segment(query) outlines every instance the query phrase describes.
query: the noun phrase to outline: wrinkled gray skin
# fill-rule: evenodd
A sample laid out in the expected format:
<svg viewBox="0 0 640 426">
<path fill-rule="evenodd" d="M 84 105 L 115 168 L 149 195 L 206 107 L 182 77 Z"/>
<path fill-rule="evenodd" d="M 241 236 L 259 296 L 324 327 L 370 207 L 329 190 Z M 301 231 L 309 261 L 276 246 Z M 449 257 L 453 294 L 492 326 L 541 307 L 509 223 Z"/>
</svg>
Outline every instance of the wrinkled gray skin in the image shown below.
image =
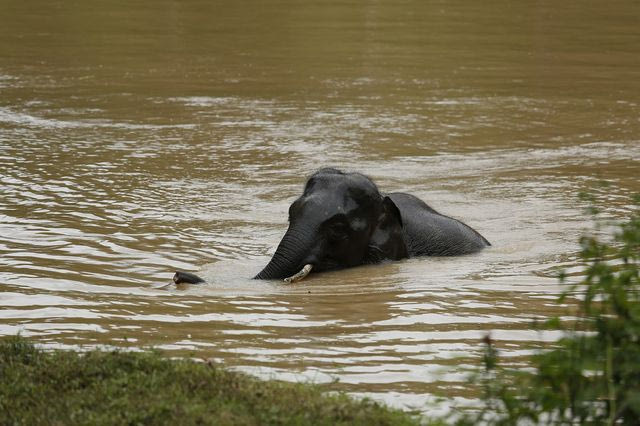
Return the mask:
<svg viewBox="0 0 640 426">
<path fill-rule="evenodd" d="M 440 214 L 419 199 L 409 194 L 401 193 L 381 194 L 375 184 L 367 177 L 358 173 L 346 173 L 330 168 L 320 170 L 310 177 L 305 186 L 302 196 L 293 202 L 289 210 L 289 227 L 271 260 L 261 272 L 256 275 L 255 279 L 282 279 L 296 274 L 304 265 L 312 264 L 313 273 L 417 256 L 446 256 L 470 254 L 490 245 L 488 241 L 472 228 L 457 220 Z"/>
<path fill-rule="evenodd" d="M 419 199 L 409 194 L 401 193 L 381 194 L 375 184 L 367 177 L 358 173 L 346 173 L 330 168 L 324 168 L 312 175 L 306 183 L 302 196 L 293 202 L 289 209 L 289 226 L 270 262 L 253 278 L 260 279 L 284 279 L 298 273 L 306 265 L 313 265 L 313 273 L 417 256 L 448 256 L 474 253 L 491 244 L 472 228 L 457 220 L 440 214 Z M 202 279 L 190 273 L 176 272 L 174 283 L 200 283 Z"/>
</svg>

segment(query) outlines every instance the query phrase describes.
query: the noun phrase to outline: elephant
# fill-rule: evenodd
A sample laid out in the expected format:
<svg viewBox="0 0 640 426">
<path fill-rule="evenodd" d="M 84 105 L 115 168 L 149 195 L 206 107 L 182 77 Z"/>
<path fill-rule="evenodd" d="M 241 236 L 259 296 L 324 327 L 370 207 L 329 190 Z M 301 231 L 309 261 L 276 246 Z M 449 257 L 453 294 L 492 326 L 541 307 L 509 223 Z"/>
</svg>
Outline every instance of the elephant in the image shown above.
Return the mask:
<svg viewBox="0 0 640 426">
<path fill-rule="evenodd" d="M 300 280 L 312 271 L 319 272 L 340 269 L 419 256 L 451 256 L 475 253 L 492 244 L 472 228 L 462 222 L 439 213 L 417 197 L 404 193 L 381 193 L 375 183 L 365 175 L 355 172 L 344 172 L 334 168 L 323 168 L 316 172 L 307 180 L 302 195 L 293 202 L 288 210 L 289 226 L 270 261 L 254 278 L 259 279 L 283 279 L 288 282 Z M 192 274 L 177 272 L 173 281 L 195 283 L 203 280 Z"/>
</svg>

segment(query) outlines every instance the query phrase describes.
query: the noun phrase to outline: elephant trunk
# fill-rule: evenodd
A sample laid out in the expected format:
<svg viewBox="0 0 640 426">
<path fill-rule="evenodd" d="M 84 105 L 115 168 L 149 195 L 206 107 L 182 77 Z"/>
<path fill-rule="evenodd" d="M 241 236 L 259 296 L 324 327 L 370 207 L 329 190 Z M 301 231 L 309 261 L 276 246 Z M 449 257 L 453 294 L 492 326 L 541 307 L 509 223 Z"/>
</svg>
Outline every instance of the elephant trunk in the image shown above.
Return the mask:
<svg viewBox="0 0 640 426">
<path fill-rule="evenodd" d="M 290 277 L 299 272 L 304 265 L 310 262 L 304 262 L 309 256 L 312 247 L 313 239 L 305 232 L 299 229 L 290 227 L 285 234 L 278 246 L 272 258 L 262 271 L 255 276 L 254 279 L 282 279 Z"/>
</svg>

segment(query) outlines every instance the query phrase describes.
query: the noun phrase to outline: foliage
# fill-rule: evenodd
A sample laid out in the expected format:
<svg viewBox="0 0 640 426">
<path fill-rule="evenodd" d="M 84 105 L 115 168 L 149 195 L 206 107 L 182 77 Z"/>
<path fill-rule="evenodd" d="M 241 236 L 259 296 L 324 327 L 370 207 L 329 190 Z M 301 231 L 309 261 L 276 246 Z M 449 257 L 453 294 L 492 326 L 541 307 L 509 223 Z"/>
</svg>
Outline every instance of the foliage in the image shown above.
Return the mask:
<svg viewBox="0 0 640 426">
<path fill-rule="evenodd" d="M 44 352 L 20 337 L 11 337 L 0 342 L 0 425 L 69 424 L 204 424 L 227 425 L 312 424 L 415 425 L 419 421 L 406 413 L 384 407 L 369 400 L 354 400 L 343 394 L 326 394 L 317 386 L 286 383 L 273 380 L 265 382 L 237 372 L 228 371 L 210 363 L 200 363 L 189 360 L 172 360 L 164 358 L 159 353 L 89 352 L 83 354 L 69 351 Z"/>
<path fill-rule="evenodd" d="M 620 226 L 613 243 L 609 244 L 592 237 L 583 237 L 581 256 L 587 265 L 580 283 L 572 285 L 560 298 L 561 303 L 570 295 L 580 295 L 577 319 L 569 327 L 556 318 L 547 322 L 547 328 L 563 328 L 566 334 L 553 349 L 538 354 L 532 359 L 533 372 L 513 371 L 499 365 L 498 354 L 489 337 L 485 341 L 484 371 L 481 375 L 484 407 L 479 413 L 468 415 L 458 420 L 458 424 L 473 424 L 484 423 L 502 425 L 527 423 L 582 424 L 615 424 L 640 425 L 640 214 L 636 210 L 628 221 Z"/>
</svg>

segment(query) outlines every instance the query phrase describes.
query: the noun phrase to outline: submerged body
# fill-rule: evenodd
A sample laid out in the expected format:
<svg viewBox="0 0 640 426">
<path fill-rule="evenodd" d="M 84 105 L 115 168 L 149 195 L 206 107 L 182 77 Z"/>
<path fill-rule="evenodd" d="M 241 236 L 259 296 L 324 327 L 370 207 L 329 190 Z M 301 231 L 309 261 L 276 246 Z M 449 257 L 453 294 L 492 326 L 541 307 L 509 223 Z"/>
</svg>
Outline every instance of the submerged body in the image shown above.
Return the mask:
<svg viewBox="0 0 640 426">
<path fill-rule="evenodd" d="M 269 263 L 253 278 L 260 279 L 283 279 L 290 283 L 305 278 L 311 271 L 318 272 L 381 262 L 385 260 L 398 260 L 416 256 L 453 256 L 474 253 L 492 245 L 474 229 L 457 220 L 439 213 L 413 195 L 401 193 L 381 194 L 371 179 L 359 173 L 345 173 L 329 167 L 318 171 L 311 176 L 305 185 L 303 194 L 289 206 L 289 227 Z M 174 278 L 175 283 L 196 283 L 204 280 L 192 274 L 177 272 Z"/>
<path fill-rule="evenodd" d="M 331 168 L 324 168 L 313 174 L 306 183 L 303 194 L 291 204 L 289 211 L 289 227 L 269 263 L 253 278 L 260 279 L 285 279 L 288 283 L 305 278 L 311 271 L 319 272 L 418 256 L 447 256 L 471 254 L 491 245 L 486 239 L 471 227 L 457 220 L 441 214 L 413 195 L 402 193 L 381 194 L 375 184 L 367 177 L 359 173 L 347 173 Z M 192 274 L 182 275 L 178 272 L 174 278 L 175 282 L 196 282 L 200 279 Z"/>
<path fill-rule="evenodd" d="M 490 245 L 488 241 L 474 229 L 460 221 L 439 213 L 418 198 L 410 194 L 402 193 L 392 193 L 388 195 L 398 208 L 401 215 L 403 226 L 403 233 L 409 256 L 449 256 L 469 254 L 474 253 Z"/>
<path fill-rule="evenodd" d="M 447 256 L 471 254 L 491 245 L 486 239 L 471 227 L 457 220 L 441 214 L 413 195 L 401 193 L 382 194 L 369 178 L 359 173 L 346 173 L 330 168 L 320 170 L 310 177 L 305 186 L 303 195 L 292 204 L 289 211 L 289 227 L 270 262 L 255 278 L 260 279 L 296 279 L 302 269 L 312 267 L 314 272 L 319 272 L 418 256 Z"/>
</svg>

